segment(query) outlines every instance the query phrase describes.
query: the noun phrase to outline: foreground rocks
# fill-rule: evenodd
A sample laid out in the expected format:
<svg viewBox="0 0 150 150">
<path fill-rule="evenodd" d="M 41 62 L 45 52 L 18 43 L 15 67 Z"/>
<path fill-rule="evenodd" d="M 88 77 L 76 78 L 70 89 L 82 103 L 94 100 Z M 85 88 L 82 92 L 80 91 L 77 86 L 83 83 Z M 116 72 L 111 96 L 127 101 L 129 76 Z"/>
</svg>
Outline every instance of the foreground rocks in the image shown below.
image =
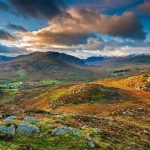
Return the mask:
<svg viewBox="0 0 150 150">
<path fill-rule="evenodd" d="M 36 124 L 40 122 L 38 119 L 28 117 L 24 119 L 23 122 L 32 123 L 32 124 Z"/>
<path fill-rule="evenodd" d="M 69 127 L 63 126 L 64 127 L 59 127 L 52 130 L 52 134 L 57 135 L 69 134 L 77 136 L 81 136 L 80 132 L 74 129 Z"/>
<path fill-rule="evenodd" d="M 38 119 L 30 118 L 26 118 L 18 125 L 16 124 L 18 124 L 16 120 L 18 118 L 15 116 L 9 116 L 3 120 L 3 124 L 1 125 L 0 126 L 0 135 L 1 139 L 4 139 L 6 137 L 12 137 L 16 136 L 14 135 L 18 133 L 21 134 L 28 134 L 39 133 L 40 131 L 39 127 L 31 125 L 31 124 L 35 124 L 39 122 L 39 120 Z"/>
<path fill-rule="evenodd" d="M 0 134 L 5 134 L 9 136 L 14 136 L 15 134 L 15 129 L 14 125 L 12 125 L 8 127 L 1 125 L 0 126 Z"/>
<path fill-rule="evenodd" d="M 39 133 L 40 131 L 38 127 L 32 126 L 22 123 L 20 124 L 19 125 L 16 131 L 17 133 L 26 134 Z"/>
<path fill-rule="evenodd" d="M 84 115 L 72 115 L 72 116 L 65 114 L 50 115 L 45 117 L 39 116 L 32 115 L 24 118 L 16 118 L 11 116 L 7 117 L 8 120 L 12 118 L 12 123 L 6 122 L 6 118 L 1 120 L 2 125 L 0 125 L 0 141 L 6 142 L 3 149 L 6 150 L 9 148 L 5 148 L 7 145 L 12 143 L 12 146 L 16 145 L 18 149 L 16 150 L 31 150 L 39 148 L 44 149 L 60 149 L 65 145 L 65 149 L 74 149 L 78 146 L 79 149 L 89 149 L 93 150 L 102 149 L 119 149 L 121 144 L 121 146 L 124 147 L 128 144 L 127 149 L 149 150 L 150 146 L 148 140 L 150 136 L 150 132 L 149 128 L 138 124 L 138 126 L 124 122 L 118 119 L 125 119 L 126 116 L 132 118 L 128 115 L 124 115 L 124 113 L 119 113 L 119 118 L 112 117 L 108 116 Z M 137 107 L 139 108 L 135 108 L 136 112 L 141 114 L 148 109 L 141 107 Z M 129 110 L 129 112 L 133 112 L 133 109 L 122 109 L 122 112 Z M 133 142 L 133 144 L 128 143 L 128 139 L 131 139 Z M 13 148 L 9 150 L 14 150 Z M 0 148 L 1 150 L 1 143 Z"/>
<path fill-rule="evenodd" d="M 7 123 L 12 123 L 18 118 L 15 116 L 10 116 L 4 119 L 6 120 L 3 120 Z"/>
</svg>

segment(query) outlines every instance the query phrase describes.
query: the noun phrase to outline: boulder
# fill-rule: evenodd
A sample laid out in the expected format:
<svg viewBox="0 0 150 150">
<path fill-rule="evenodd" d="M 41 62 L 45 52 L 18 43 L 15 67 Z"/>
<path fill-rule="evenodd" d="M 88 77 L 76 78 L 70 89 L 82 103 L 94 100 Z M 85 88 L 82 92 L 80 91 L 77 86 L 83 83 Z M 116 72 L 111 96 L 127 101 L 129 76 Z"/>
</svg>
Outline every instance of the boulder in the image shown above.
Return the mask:
<svg viewBox="0 0 150 150">
<path fill-rule="evenodd" d="M 86 139 L 88 143 L 87 143 L 90 149 L 99 148 L 98 144 L 91 138 L 88 136 L 84 138 Z"/>
<path fill-rule="evenodd" d="M 93 149 L 94 148 L 96 147 L 93 141 L 88 141 L 88 146 Z"/>
<path fill-rule="evenodd" d="M 19 125 L 16 131 L 17 133 L 26 134 L 39 133 L 40 131 L 38 127 L 33 126 L 26 124 L 23 123 L 19 124 Z"/>
<path fill-rule="evenodd" d="M 15 120 L 16 119 L 18 118 L 15 116 L 10 116 L 6 118 L 5 119 L 4 121 L 8 123 L 13 123 Z"/>
<path fill-rule="evenodd" d="M 101 129 L 97 128 L 93 128 L 93 130 L 92 128 L 93 132 L 97 134 L 101 132 Z"/>
<path fill-rule="evenodd" d="M 74 129 L 69 127 L 63 126 L 64 127 L 59 127 L 52 130 L 52 134 L 57 135 L 69 134 L 73 135 L 80 136 L 80 132 Z"/>
<path fill-rule="evenodd" d="M 23 120 L 23 121 L 29 123 L 31 123 L 35 124 L 40 122 L 38 119 L 32 118 L 29 117 L 28 119 L 28 117 Z"/>
<path fill-rule="evenodd" d="M 5 127 L 7 126 L 0 125 L 0 132 L 1 134 L 5 134 L 10 136 L 14 136 L 15 134 L 15 129 L 14 125 L 9 126 L 11 127 Z"/>
</svg>

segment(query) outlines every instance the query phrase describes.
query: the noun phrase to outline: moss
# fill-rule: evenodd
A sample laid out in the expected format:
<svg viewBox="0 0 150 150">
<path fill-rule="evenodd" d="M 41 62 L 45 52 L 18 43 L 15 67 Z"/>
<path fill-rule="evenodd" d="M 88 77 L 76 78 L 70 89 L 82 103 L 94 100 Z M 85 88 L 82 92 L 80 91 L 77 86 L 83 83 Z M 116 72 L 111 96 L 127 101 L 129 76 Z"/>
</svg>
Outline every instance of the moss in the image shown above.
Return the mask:
<svg viewBox="0 0 150 150">
<path fill-rule="evenodd" d="M 41 82 L 40 80 L 38 84 L 41 85 L 62 85 L 66 83 L 64 81 L 54 80 L 41 80 Z"/>
<path fill-rule="evenodd" d="M 13 101 L 15 98 L 18 92 L 18 89 L 4 89 L 1 91 L 3 91 L 1 95 L 0 93 L 0 101 L 1 103 L 6 102 Z"/>
<path fill-rule="evenodd" d="M 16 150 L 20 147 L 16 144 L 14 143 L 9 142 L 11 143 L 3 141 L 0 141 L 0 150 Z"/>
<path fill-rule="evenodd" d="M 55 92 L 51 95 L 49 97 L 52 101 L 55 100 L 56 100 L 60 97 L 66 93 L 66 91 L 59 91 Z"/>
<path fill-rule="evenodd" d="M 67 150 L 71 149 L 78 150 L 91 150 L 88 147 L 87 142 L 83 137 L 79 137 L 70 135 L 61 135 L 57 136 L 49 135 L 45 135 L 41 136 L 37 135 L 21 135 L 17 134 L 12 142 L 5 142 L 1 141 L 0 144 L 0 149 L 3 150 L 15 150 L 20 148 L 24 145 L 28 145 L 30 144 L 32 145 L 34 149 L 39 150 Z"/>
<path fill-rule="evenodd" d="M 50 95 L 49 98 L 53 101 L 57 100 L 58 99 L 62 96 L 63 96 L 69 92 L 76 88 L 76 86 L 69 86 L 69 87 L 58 89 L 60 90 L 57 90 Z"/>
</svg>

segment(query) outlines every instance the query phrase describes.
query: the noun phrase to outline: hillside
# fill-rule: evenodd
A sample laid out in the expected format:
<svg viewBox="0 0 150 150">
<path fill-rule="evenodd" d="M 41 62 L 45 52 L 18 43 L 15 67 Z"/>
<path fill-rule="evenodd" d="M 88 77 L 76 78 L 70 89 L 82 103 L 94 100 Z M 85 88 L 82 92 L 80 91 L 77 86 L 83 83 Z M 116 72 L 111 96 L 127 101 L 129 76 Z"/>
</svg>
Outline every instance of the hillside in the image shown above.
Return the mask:
<svg viewBox="0 0 150 150">
<path fill-rule="evenodd" d="M 0 79 L 7 80 L 22 81 L 33 80 L 52 79 L 77 81 L 94 79 L 95 75 L 92 73 L 80 67 L 79 65 L 83 65 L 83 61 L 79 59 L 69 55 L 51 52 L 45 53 L 35 52 L 37 53 L 27 54 L 29 55 L 20 56 L 13 60 L 8 62 L 2 63 L 0 63 Z"/>
<path fill-rule="evenodd" d="M 150 70 L 149 55 L 135 55 L 124 57 L 92 57 L 85 59 L 80 59 L 76 57 L 69 55 L 61 53 L 53 52 L 44 52 L 46 53 L 38 52 L 30 54 L 16 57 L 11 60 L 6 58 L 2 60 L 7 60 L 6 62 L 2 61 L 1 63 L 0 61 L 0 80 L 23 81 L 29 81 L 27 80 L 33 81 L 46 79 L 57 80 L 83 81 L 87 81 L 100 78 L 115 77 L 113 78 L 127 77 L 133 75 L 144 74 L 142 73 L 146 74 L 150 73 Z"/>
<path fill-rule="evenodd" d="M 150 130 L 149 125 L 149 103 L 150 93 L 147 91 L 139 90 L 135 88 L 135 83 L 143 84 L 144 85 L 149 77 L 150 76 L 133 76 L 129 78 L 115 79 L 99 80 L 94 82 L 88 83 L 64 84 L 52 85 L 41 87 L 41 86 L 29 89 L 19 89 L 16 94 L 14 101 L 10 103 L 0 104 L 1 116 L 0 121 L 1 131 L 2 127 L 13 128 L 15 126 L 16 133 L 9 138 L 4 134 L 0 134 L 0 138 L 2 139 L 3 143 L 0 148 L 5 149 L 9 149 L 11 145 L 11 150 L 30 149 L 28 148 L 55 149 L 76 149 L 78 150 L 83 149 L 95 150 L 104 149 L 114 149 L 119 150 L 129 149 L 148 150 L 150 146 L 149 139 L 149 134 Z M 21 134 L 17 132 L 22 125 L 27 129 Z M 34 131 L 30 135 L 28 128 Z M 132 82 L 132 86 L 128 86 L 128 84 Z M 25 132 L 29 132 L 26 135 Z M 127 85 L 124 85 L 125 82 Z"/>
<path fill-rule="evenodd" d="M 34 108 L 39 109 L 46 109 L 56 108 L 61 106 L 74 105 L 87 104 L 104 103 L 108 103 L 117 102 L 121 101 L 128 100 L 129 97 L 133 97 L 129 95 L 127 96 L 126 97 L 127 93 L 125 91 L 117 89 L 117 88 L 106 87 L 98 84 L 88 83 L 77 83 L 79 84 L 68 85 L 64 85 L 54 86 L 29 90 L 20 90 L 15 99 L 13 100 L 15 101 L 20 105 L 25 108 L 32 109 Z"/>
<path fill-rule="evenodd" d="M 64 54 L 50 52 L 44 53 L 37 52 L 27 55 L 18 57 L 10 61 L 0 63 L 0 141 L 1 139 L 0 149 L 20 150 L 39 149 L 66 150 L 71 149 L 82 150 L 80 149 L 95 150 L 111 149 L 116 150 L 134 149 L 141 150 L 149 150 L 150 146 L 149 139 L 150 128 L 149 127 L 149 108 L 150 104 L 149 81 L 149 64 L 142 64 L 116 63 L 113 59 L 101 60 L 99 58 L 92 64 L 88 64 L 77 58 Z M 95 66 L 95 62 L 99 62 L 97 66 Z M 88 60 L 92 62 L 94 58 Z"/>
<path fill-rule="evenodd" d="M 108 83 L 113 85 L 122 87 L 136 90 L 143 91 L 148 91 L 146 92 L 150 91 L 150 75 L 139 75 L 137 76 L 133 76 L 126 78 L 113 80 L 109 79 L 111 80 L 104 80 L 104 83 L 107 82 L 105 83 L 110 82 Z"/>
<path fill-rule="evenodd" d="M 85 64 L 87 64 L 88 65 L 90 70 L 96 73 L 101 75 L 102 78 L 120 78 L 127 77 L 135 75 L 148 74 L 150 73 L 150 55 L 128 55 L 130 56 L 122 57 L 92 57 L 85 60 Z"/>
<path fill-rule="evenodd" d="M 130 56 L 118 57 L 105 57 L 101 56 L 93 57 L 95 56 L 91 57 L 90 57 L 84 60 L 85 63 L 90 65 L 97 66 L 101 64 L 102 62 L 102 64 L 107 63 L 105 64 L 115 65 L 119 63 L 120 65 L 135 64 L 150 64 L 150 55 L 128 55 Z"/>
</svg>

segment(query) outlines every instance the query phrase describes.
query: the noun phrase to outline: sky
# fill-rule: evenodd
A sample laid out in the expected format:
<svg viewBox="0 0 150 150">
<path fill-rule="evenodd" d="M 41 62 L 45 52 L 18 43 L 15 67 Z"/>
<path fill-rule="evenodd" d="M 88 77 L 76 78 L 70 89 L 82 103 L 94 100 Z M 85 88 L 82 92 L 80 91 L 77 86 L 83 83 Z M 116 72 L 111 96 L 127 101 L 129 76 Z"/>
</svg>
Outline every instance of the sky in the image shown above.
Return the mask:
<svg viewBox="0 0 150 150">
<path fill-rule="evenodd" d="M 135 54 L 150 54 L 150 0 L 0 0 L 0 55 L 11 56 L 15 56 L 22 55 L 38 51 L 55 51 L 72 55 L 80 58 L 84 58 L 92 56 L 125 56 Z"/>
</svg>

